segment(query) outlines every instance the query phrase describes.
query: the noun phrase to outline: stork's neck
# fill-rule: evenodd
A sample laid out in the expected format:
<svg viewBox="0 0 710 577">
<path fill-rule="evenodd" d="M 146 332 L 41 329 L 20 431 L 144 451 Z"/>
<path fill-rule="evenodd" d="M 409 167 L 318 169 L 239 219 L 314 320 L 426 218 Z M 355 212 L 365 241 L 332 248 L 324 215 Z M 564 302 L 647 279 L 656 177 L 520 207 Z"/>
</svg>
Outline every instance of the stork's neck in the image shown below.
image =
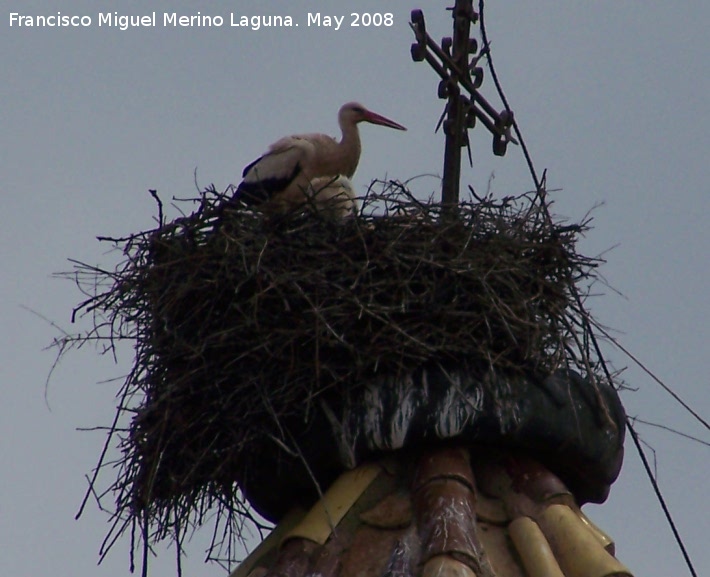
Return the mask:
<svg viewBox="0 0 710 577">
<path fill-rule="evenodd" d="M 342 138 L 338 145 L 340 159 L 343 164 L 344 169 L 341 173 L 351 179 L 358 165 L 359 159 L 361 152 L 361 145 L 358 127 L 355 123 L 341 121 L 340 126 L 342 134 Z"/>
</svg>

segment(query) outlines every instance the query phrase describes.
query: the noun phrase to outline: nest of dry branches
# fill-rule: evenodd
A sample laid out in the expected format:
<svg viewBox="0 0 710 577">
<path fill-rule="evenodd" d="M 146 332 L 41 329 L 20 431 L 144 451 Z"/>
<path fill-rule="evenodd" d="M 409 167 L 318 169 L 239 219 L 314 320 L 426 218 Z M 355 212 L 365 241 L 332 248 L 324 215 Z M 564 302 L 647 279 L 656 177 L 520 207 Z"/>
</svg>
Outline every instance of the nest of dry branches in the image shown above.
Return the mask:
<svg viewBox="0 0 710 577">
<path fill-rule="evenodd" d="M 212 189 L 203 193 L 191 215 L 166 223 L 161 211 L 158 228 L 121 239 L 107 239 L 122 248 L 125 259 L 114 272 L 79 265 L 76 277 L 90 296 L 75 312 L 93 314 L 95 328 L 87 338 L 128 339 L 135 345 L 135 363 L 119 396 L 124 429 L 115 428 L 122 453 L 112 491 L 115 498 L 114 534 L 141 520 L 144 540 L 172 537 L 180 543 L 190 522 L 199 524 L 215 506 L 227 532 L 248 515 L 237 489 L 246 469 L 258 462 L 259 454 L 280 438 L 279 422 L 292 417 L 306 421 L 316 399 L 327 391 L 352 392 L 373 377 L 410 371 L 425 362 L 466 360 L 469 365 L 504 373 L 547 374 L 562 366 L 576 365 L 584 375 L 596 369 L 585 340 L 582 305 L 575 287 L 592 276 L 597 261 L 578 254 L 575 243 L 588 224 L 567 225 L 553 221 L 541 196 L 526 195 L 498 200 L 487 198 L 460 204 L 457 218 L 449 218 L 438 204 L 417 202 L 400 183 L 387 182 L 371 188 L 356 219 L 335 223 L 308 214 L 267 221 L 257 212 L 225 208 L 225 197 Z"/>
</svg>

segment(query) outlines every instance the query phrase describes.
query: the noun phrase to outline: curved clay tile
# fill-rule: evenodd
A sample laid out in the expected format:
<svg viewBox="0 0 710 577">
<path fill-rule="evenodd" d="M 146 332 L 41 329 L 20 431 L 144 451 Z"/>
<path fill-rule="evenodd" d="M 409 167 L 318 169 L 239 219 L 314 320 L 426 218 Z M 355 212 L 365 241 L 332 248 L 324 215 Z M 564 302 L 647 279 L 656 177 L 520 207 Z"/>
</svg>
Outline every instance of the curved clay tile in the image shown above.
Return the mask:
<svg viewBox="0 0 710 577">
<path fill-rule="evenodd" d="M 376 463 L 366 464 L 342 475 L 309 511 L 294 509 L 231 576 L 235 577 L 631 577 L 631 573 L 614 556 L 614 545 L 611 539 L 586 518 L 563 482 L 543 465 L 519 452 L 453 444 L 411 453 L 399 453 Z"/>
</svg>

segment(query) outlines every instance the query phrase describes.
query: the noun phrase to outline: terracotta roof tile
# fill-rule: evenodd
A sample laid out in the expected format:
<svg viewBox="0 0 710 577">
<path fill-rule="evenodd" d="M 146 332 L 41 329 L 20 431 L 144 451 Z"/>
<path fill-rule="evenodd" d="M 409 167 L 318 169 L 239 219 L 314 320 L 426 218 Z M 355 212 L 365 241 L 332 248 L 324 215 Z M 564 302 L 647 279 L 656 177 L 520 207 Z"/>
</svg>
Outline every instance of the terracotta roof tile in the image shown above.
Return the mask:
<svg viewBox="0 0 710 577">
<path fill-rule="evenodd" d="M 438 447 L 412 455 L 398 454 L 379 464 L 367 464 L 341 476 L 310 511 L 286 517 L 267 541 L 242 563 L 231 577 L 528 577 L 633 577 L 614 556 L 614 542 L 584 515 L 562 481 L 540 463 L 522 454 L 459 445 Z"/>
</svg>

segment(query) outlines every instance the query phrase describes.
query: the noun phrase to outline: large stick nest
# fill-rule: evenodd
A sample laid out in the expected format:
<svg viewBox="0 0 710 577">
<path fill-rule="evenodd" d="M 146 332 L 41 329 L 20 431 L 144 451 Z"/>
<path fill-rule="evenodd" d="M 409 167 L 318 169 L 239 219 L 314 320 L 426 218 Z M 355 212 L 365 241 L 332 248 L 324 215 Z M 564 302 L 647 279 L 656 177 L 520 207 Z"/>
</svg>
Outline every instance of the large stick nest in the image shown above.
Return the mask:
<svg viewBox="0 0 710 577">
<path fill-rule="evenodd" d="M 409 371 L 425 362 L 466 360 L 468 365 L 510 374 L 548 374 L 558 368 L 573 365 L 589 376 L 597 365 L 587 348 L 579 286 L 587 284 L 598 261 L 579 255 L 575 243 L 588 224 L 567 225 L 551 220 L 545 201 L 533 194 L 496 201 L 488 198 L 460 204 L 457 218 L 447 218 L 438 204 L 417 202 L 399 183 L 389 182 L 368 193 L 357 218 L 333 224 L 314 215 L 294 215 L 277 222 L 250 211 L 224 208 L 224 197 L 213 189 L 204 192 L 193 214 L 166 223 L 161 208 L 158 228 L 120 239 L 107 239 L 121 248 L 126 259 L 112 272 L 79 265 L 75 278 L 91 296 L 75 312 L 93 314 L 94 328 L 84 339 L 129 339 L 135 346 L 135 364 L 120 393 L 119 421 L 111 431 L 119 435 L 122 454 L 112 489 L 116 502 L 114 533 L 119 533 L 140 519 L 144 538 L 182 540 L 189 522 L 200 524 L 214 506 L 228 533 L 248 514 L 237 489 L 246 469 L 258 462 L 259 452 L 283 439 L 279 424 L 285 418 L 307 419 L 315 399 L 326 391 L 352 392 L 373 377 Z"/>
</svg>

